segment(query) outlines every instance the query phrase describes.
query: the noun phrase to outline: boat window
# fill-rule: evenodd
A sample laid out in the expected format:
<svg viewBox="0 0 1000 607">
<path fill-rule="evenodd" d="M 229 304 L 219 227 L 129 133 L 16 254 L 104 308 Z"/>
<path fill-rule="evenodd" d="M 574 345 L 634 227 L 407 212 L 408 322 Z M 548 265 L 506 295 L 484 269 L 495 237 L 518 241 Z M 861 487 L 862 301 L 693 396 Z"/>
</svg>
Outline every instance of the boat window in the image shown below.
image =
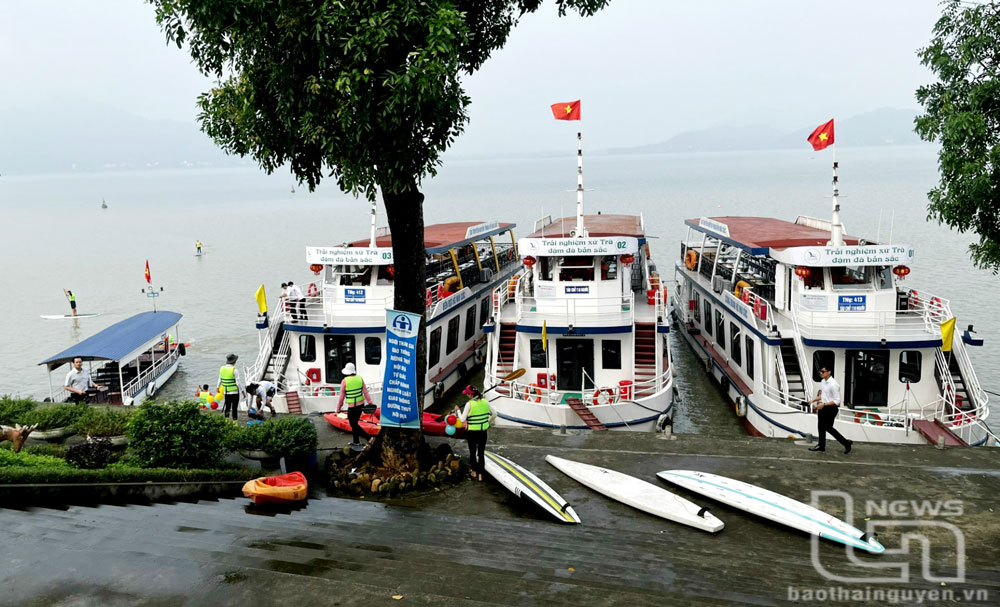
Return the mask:
<svg viewBox="0 0 1000 607">
<path fill-rule="evenodd" d="M 429 368 L 438 363 L 440 359 L 441 336 L 442 332 L 442 327 L 437 327 L 431 332 L 428 347 L 428 364 Z"/>
<path fill-rule="evenodd" d="M 606 339 L 602 341 L 602 365 L 604 369 L 621 369 L 621 340 L 612 340 Z"/>
<path fill-rule="evenodd" d="M 731 359 L 737 366 L 742 366 L 742 349 L 740 327 L 735 323 L 730 322 L 730 337 L 731 345 L 730 349 Z"/>
<path fill-rule="evenodd" d="M 593 257 L 585 256 L 573 256 L 563 258 L 560 265 L 559 282 L 575 281 L 594 281 Z"/>
<path fill-rule="evenodd" d="M 901 351 L 899 361 L 899 381 L 903 383 L 919 383 L 921 379 L 921 370 L 922 354 L 918 351 Z"/>
<path fill-rule="evenodd" d="M 379 285 L 389 285 L 393 283 L 394 279 L 394 265 L 383 265 L 378 267 L 378 272 L 376 284 Z"/>
<path fill-rule="evenodd" d="M 749 334 L 745 338 L 746 363 L 744 368 L 748 377 L 752 379 L 754 378 L 754 356 L 755 354 L 754 341 Z"/>
<path fill-rule="evenodd" d="M 695 291 L 693 300 L 694 302 L 693 312 L 694 316 L 696 322 L 701 323 L 701 298 L 699 292 Z M 710 313 L 708 312 L 707 299 L 706 301 L 706 314 L 710 319 Z"/>
<path fill-rule="evenodd" d="M 338 384 L 344 379 L 343 369 L 347 363 L 355 363 L 355 339 L 353 335 L 325 335 L 324 339 L 326 351 L 325 376 L 328 383 L 333 384 Z"/>
<path fill-rule="evenodd" d="M 870 274 L 867 266 L 847 266 L 843 267 L 830 267 L 831 281 L 834 288 L 839 288 L 848 286 L 867 285 L 871 283 Z"/>
<path fill-rule="evenodd" d="M 707 298 L 704 302 L 704 329 L 707 335 L 710 336 L 712 335 L 712 308 L 710 303 Z"/>
<path fill-rule="evenodd" d="M 878 281 L 878 288 L 881 290 L 886 290 L 893 289 L 893 277 L 890 265 L 875 269 Z"/>
<path fill-rule="evenodd" d="M 603 256 L 601 264 L 601 280 L 616 280 L 618 276 L 618 260 L 617 256 Z"/>
<path fill-rule="evenodd" d="M 541 339 L 529 339 L 530 353 L 530 363 L 532 368 L 546 368 L 546 353 Z"/>
<path fill-rule="evenodd" d="M 815 288 L 820 289 L 825 289 L 824 274 L 824 270 L 820 267 L 808 267 L 809 272 L 803 279 L 803 284 L 806 289 L 811 289 Z"/>
<path fill-rule="evenodd" d="M 366 364 L 376 366 L 380 364 L 382 356 L 381 338 L 377 337 L 366 337 L 364 342 L 365 360 Z"/>
<path fill-rule="evenodd" d="M 314 362 L 316 359 L 315 339 L 313 335 L 306 335 L 304 334 L 299 336 L 299 360 L 302 362 Z"/>
<path fill-rule="evenodd" d="M 480 305 L 480 315 L 481 323 L 484 324 L 488 321 L 490 310 L 489 306 L 490 306 L 491 299 L 488 297 L 483 299 Z"/>
<path fill-rule="evenodd" d="M 717 309 L 715 313 L 716 329 L 716 343 L 725 350 L 726 346 L 725 339 L 725 323 L 723 314 Z"/>
<path fill-rule="evenodd" d="M 819 368 L 825 368 L 831 370 L 831 377 L 835 375 L 835 355 L 833 351 L 827 350 L 818 350 L 813 353 L 813 361 L 812 376 L 814 382 L 820 382 L 822 378 L 819 373 Z"/>
<path fill-rule="evenodd" d="M 448 321 L 448 331 L 446 349 L 446 354 L 450 354 L 456 350 L 459 342 L 460 316 L 456 315 Z"/>
<path fill-rule="evenodd" d="M 555 263 L 554 259 L 549 257 L 542 257 L 538 259 L 539 273 L 539 280 L 546 281 L 552 281 L 552 274 Z"/>
<path fill-rule="evenodd" d="M 465 328 L 464 339 L 467 340 L 473 337 L 475 333 L 477 325 L 476 324 L 476 305 L 471 305 L 466 313 L 466 324 Z"/>
<path fill-rule="evenodd" d="M 844 401 L 852 405 L 879 406 L 886 406 L 888 402 L 888 384 L 889 350 L 847 350 L 845 360 L 844 387 Z"/>
</svg>

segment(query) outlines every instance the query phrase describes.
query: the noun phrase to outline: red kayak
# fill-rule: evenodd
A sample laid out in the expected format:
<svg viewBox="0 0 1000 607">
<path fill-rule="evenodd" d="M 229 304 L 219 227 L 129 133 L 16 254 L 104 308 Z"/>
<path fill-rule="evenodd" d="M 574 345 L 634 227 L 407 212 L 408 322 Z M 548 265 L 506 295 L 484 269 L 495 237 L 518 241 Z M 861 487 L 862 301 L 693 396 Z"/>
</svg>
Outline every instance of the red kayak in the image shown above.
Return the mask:
<svg viewBox="0 0 1000 607">
<path fill-rule="evenodd" d="M 446 415 L 423 412 L 422 430 L 429 435 L 446 436 Z M 371 414 L 362 413 L 359 421 L 362 430 L 370 436 L 378 434 L 380 430 L 380 408 L 375 413 Z M 333 427 L 348 432 L 352 431 L 348 420 L 347 413 L 342 411 L 341 413 L 328 413 L 323 416 Z M 464 427 L 457 429 L 456 436 L 464 436 L 465 432 Z"/>
</svg>

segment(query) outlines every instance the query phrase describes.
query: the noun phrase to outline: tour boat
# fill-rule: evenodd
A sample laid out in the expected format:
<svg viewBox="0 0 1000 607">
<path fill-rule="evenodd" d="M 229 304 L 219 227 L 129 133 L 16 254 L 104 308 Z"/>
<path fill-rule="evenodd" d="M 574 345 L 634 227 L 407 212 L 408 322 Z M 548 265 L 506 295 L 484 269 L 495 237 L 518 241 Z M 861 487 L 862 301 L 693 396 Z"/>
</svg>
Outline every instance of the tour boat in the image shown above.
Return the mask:
<svg viewBox="0 0 1000 607">
<path fill-rule="evenodd" d="M 903 286 L 915 253 L 913 245 L 847 236 L 840 221 L 835 188 L 832 220 L 800 216 L 794 222 L 762 217 L 705 217 L 686 221 L 688 232 L 675 265 L 676 286 L 672 309 L 685 338 L 722 388 L 751 435 L 798 438 L 817 434 L 817 417 L 808 403 L 819 392 L 821 367 L 827 367 L 841 386 L 843 404 L 834 425 L 848 440 L 869 442 L 962 445 L 994 444 L 996 440 L 984 422 L 989 415 L 988 399 L 977 378 L 965 345 L 979 341 L 941 328 L 953 315 L 947 298 Z"/>
<path fill-rule="evenodd" d="M 282 299 L 274 318 L 267 323 L 259 322 L 261 346 L 257 358 L 244 375 L 251 381 L 265 379 L 276 383 L 279 389 L 274 401 L 277 412 L 334 412 L 346 363 L 354 363 L 375 403 L 380 405 L 386 360 L 386 311 L 394 306 L 394 272 L 391 234 L 387 228 L 374 228 L 374 208 L 371 238 L 333 247 L 307 247 L 306 259 L 317 278 L 303 287 L 306 297 L 298 306 Z M 513 223 L 456 222 L 425 226 L 427 349 L 428 364 L 423 405 L 428 408 L 483 361 L 484 338 L 482 326 L 490 311 L 491 294 L 497 285 L 506 285 L 518 266 L 514 251 Z"/>
<path fill-rule="evenodd" d="M 57 376 L 58 388 L 53 392 L 52 372 L 59 368 L 61 373 L 68 372 L 74 358 L 81 358 L 90 372 L 94 383 L 104 386 L 105 390 L 91 393 L 91 402 L 124 405 L 138 405 L 155 394 L 175 373 L 179 365 L 180 357 L 186 354 L 186 345 L 179 340 L 178 327 L 182 314 L 161 310 L 141 313 L 119 322 L 47 359 L 39 364 L 46 365 L 49 376 L 49 400 L 59 402 L 66 400 L 70 394 L 62 388 L 63 376 Z"/>
</svg>

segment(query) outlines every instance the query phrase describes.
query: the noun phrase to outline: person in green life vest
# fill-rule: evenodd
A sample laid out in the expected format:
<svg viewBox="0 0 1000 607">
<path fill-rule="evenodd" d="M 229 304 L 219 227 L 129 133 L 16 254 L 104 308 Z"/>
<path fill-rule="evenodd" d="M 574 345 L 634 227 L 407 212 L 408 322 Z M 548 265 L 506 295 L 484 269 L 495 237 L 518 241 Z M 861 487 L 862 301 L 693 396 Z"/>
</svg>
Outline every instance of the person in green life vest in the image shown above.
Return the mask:
<svg viewBox="0 0 1000 607">
<path fill-rule="evenodd" d="M 202 253 L 202 243 L 200 240 L 196 240 L 196 254 L 201 255 Z"/>
<path fill-rule="evenodd" d="M 463 395 L 469 396 L 469 400 L 461 412 L 456 405 L 454 410 L 459 419 L 466 425 L 470 456 L 471 478 L 482 481 L 485 467 L 485 448 L 487 440 L 487 431 L 496 418 L 496 412 L 488 400 L 484 398 L 481 392 L 470 384 L 463 391 Z"/>
<path fill-rule="evenodd" d="M 76 298 L 71 290 L 64 290 L 71 307 L 72 314 L 74 317 L 77 316 L 77 311 Z"/>
<path fill-rule="evenodd" d="M 360 424 L 360 419 L 363 404 L 374 405 L 363 379 L 357 375 L 355 363 L 348 362 L 341 371 L 345 376 L 340 387 L 338 404 L 336 414 L 340 412 L 346 401 L 348 408 L 348 419 L 351 427 L 353 439 L 352 446 L 358 446 L 362 436 L 366 435 Z"/>
<path fill-rule="evenodd" d="M 237 419 L 240 397 L 240 393 L 238 375 L 238 371 L 235 365 L 238 358 L 237 354 L 228 354 L 225 364 L 220 369 L 218 388 L 225 394 L 224 398 L 223 413 L 224 417 L 230 413 L 233 420 Z"/>
</svg>

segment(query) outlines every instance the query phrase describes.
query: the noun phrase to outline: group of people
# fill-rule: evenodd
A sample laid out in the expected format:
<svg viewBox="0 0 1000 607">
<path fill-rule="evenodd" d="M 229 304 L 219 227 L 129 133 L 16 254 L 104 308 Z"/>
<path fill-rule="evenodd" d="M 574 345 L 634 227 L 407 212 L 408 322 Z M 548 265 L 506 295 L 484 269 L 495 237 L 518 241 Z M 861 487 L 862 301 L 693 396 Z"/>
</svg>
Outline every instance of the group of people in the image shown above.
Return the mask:
<svg viewBox="0 0 1000 607">
<path fill-rule="evenodd" d="M 228 354 L 226 364 L 221 367 L 219 373 L 218 390 L 224 393 L 223 416 L 230 416 L 233 420 L 237 419 L 240 400 L 239 374 L 235 364 L 239 356 L 235 354 Z M 263 411 L 265 407 L 270 411 L 272 417 L 277 414 L 272 401 L 277 392 L 277 386 L 269 381 L 261 380 L 246 384 L 244 391 L 249 400 L 248 407 L 248 415 L 250 419 L 263 421 L 265 419 Z M 207 384 L 203 388 L 206 392 L 209 386 Z"/>
<path fill-rule="evenodd" d="M 307 319 L 305 301 L 302 289 L 292 281 L 281 284 L 282 291 L 280 297 L 286 301 L 286 306 L 292 322 L 296 322 Z"/>
</svg>

